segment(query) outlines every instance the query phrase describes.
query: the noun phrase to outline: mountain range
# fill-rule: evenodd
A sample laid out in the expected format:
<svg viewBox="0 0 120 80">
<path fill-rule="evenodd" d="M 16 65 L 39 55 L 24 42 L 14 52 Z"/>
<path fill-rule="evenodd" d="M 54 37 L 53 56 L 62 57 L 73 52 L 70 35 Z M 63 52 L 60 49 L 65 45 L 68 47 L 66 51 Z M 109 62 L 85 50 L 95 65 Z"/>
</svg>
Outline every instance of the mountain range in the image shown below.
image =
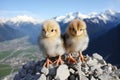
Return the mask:
<svg viewBox="0 0 120 80">
<path fill-rule="evenodd" d="M 4 18 L 0 19 L 0 41 L 11 40 L 11 39 L 20 38 L 22 36 L 28 36 L 29 37 L 29 41 L 32 43 L 36 43 L 37 42 L 36 38 L 37 39 L 40 29 L 40 25 L 41 25 L 39 20 L 33 18 L 29 16 L 24 15 L 22 16 L 18 16 L 13 18 L 7 19 L 2 19 Z M 11 33 L 13 34 L 10 34 Z"/>
<path fill-rule="evenodd" d="M 106 11 L 101 13 L 97 13 L 93 12 L 86 15 L 85 14 L 81 14 L 80 12 L 71 13 L 67 14 L 64 16 L 57 16 L 52 18 L 50 18 L 55 20 L 60 24 L 61 28 L 63 34 L 65 30 L 68 25 L 68 23 L 72 20 L 78 18 L 76 19 L 81 19 L 85 21 L 87 25 L 87 27 L 88 33 L 90 38 L 93 39 L 103 34 L 109 30 L 113 28 L 119 24 L 120 22 L 120 12 L 115 11 L 111 10 L 106 10 Z M 37 19 L 33 18 L 30 16 L 22 15 L 24 16 L 19 16 L 7 19 L 5 18 L 1 18 L 0 21 L 0 26 L 4 24 L 5 28 L 6 26 L 14 29 L 20 32 L 19 34 L 17 33 L 13 33 L 17 35 L 23 35 L 23 33 L 26 37 L 26 35 L 30 37 L 30 41 L 33 43 L 36 43 L 37 40 L 35 40 L 38 36 L 40 31 L 42 20 Z M 1 37 L 0 36 L 0 41 L 4 41 L 2 40 L 1 39 L 5 37 Z M 1 35 L 5 35 L 3 34 L 1 33 Z M 11 36 L 13 35 L 8 35 Z"/>
<path fill-rule="evenodd" d="M 79 12 L 69 13 L 63 16 L 57 16 L 50 19 L 52 19 L 56 20 L 60 25 L 60 26 L 62 33 L 64 33 L 66 28 L 71 20 L 76 19 L 81 19 L 85 21 L 87 25 L 87 29 L 90 40 L 90 43 L 88 49 L 83 53 L 91 54 L 89 53 L 97 52 L 99 53 L 110 62 L 117 64 L 119 63 L 120 65 L 120 62 L 115 60 L 117 56 L 117 59 L 119 59 L 119 57 L 117 55 L 119 54 L 119 50 L 120 46 L 118 45 L 120 40 L 119 38 L 120 34 L 120 13 L 119 11 L 107 10 L 106 11 L 99 13 L 94 12 L 87 14 L 82 14 Z M 22 15 L 24 16 L 19 16 L 12 18 L 7 19 L 5 18 L 0 18 L 0 42 L 7 41 L 5 40 L 10 40 L 22 37 L 28 36 L 29 38 L 29 42 L 31 42 L 33 44 L 37 44 L 37 39 L 39 35 L 41 27 L 42 21 L 42 20 L 37 19 L 33 18 L 30 16 Z M 114 56 L 114 58 L 112 57 L 110 56 Z M 110 58 L 107 58 L 108 57 Z"/>
<path fill-rule="evenodd" d="M 85 52 L 86 54 L 93 55 L 90 53 L 99 53 L 103 56 L 105 60 L 109 62 L 114 64 L 115 65 L 119 66 L 120 68 L 120 61 L 119 63 L 120 59 L 120 54 L 119 56 L 120 50 L 120 24 L 117 25 L 117 26 L 105 33 L 99 37 L 91 41 L 90 42 L 88 47 L 86 51 Z"/>
<path fill-rule="evenodd" d="M 118 12 L 110 10 L 106 10 L 105 12 L 99 13 L 100 14 L 93 12 L 95 13 L 91 13 L 87 15 L 84 15 L 79 12 L 71 13 L 70 13 L 64 16 L 60 16 L 54 17 L 55 20 L 59 22 L 60 25 L 63 32 L 65 31 L 66 27 L 67 27 L 69 22 L 74 19 L 81 19 L 85 21 L 87 25 L 87 28 L 89 36 L 91 39 L 95 38 L 101 35 L 111 29 L 118 25 L 120 22 L 120 12 Z"/>
<path fill-rule="evenodd" d="M 19 38 L 24 36 L 25 35 L 18 30 L 14 30 L 16 29 L 12 28 L 5 24 L 1 24 L 3 25 L 0 25 L 0 43 L 2 41 L 16 39 L 14 38 Z"/>
</svg>

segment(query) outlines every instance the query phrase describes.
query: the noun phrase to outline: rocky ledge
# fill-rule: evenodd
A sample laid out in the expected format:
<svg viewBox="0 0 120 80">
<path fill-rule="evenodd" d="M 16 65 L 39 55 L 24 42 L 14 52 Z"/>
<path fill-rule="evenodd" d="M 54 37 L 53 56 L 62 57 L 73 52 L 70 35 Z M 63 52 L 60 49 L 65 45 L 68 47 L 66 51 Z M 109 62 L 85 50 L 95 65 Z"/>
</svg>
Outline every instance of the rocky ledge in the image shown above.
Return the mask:
<svg viewBox="0 0 120 80">
<path fill-rule="evenodd" d="M 87 62 L 83 63 L 79 60 L 78 61 L 76 64 L 67 64 L 66 62 L 61 65 L 58 66 L 52 65 L 51 64 L 49 68 L 43 67 L 43 65 L 45 61 L 45 60 L 35 62 L 35 61 L 28 62 L 28 63 L 22 66 L 22 67 L 16 75 L 15 74 L 14 80 L 120 80 L 120 69 L 119 69 L 115 66 L 111 65 L 110 63 L 106 63 L 106 62 L 103 58 L 103 57 L 96 53 L 94 53 L 91 57 L 87 55 L 84 57 L 86 57 L 86 61 Z"/>
</svg>

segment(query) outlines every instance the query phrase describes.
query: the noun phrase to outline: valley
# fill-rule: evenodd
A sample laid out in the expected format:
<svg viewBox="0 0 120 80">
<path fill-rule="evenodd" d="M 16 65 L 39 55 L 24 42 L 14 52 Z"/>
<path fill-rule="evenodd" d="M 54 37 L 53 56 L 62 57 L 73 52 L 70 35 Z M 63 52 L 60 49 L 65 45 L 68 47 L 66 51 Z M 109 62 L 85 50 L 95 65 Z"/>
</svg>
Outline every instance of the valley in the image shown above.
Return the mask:
<svg viewBox="0 0 120 80">
<path fill-rule="evenodd" d="M 35 60 L 38 61 L 36 60 L 41 60 L 42 58 L 42 53 L 41 55 L 37 45 L 32 45 L 27 41 L 27 37 L 23 37 L 25 38 L 16 39 L 5 42 L 0 43 L 1 44 L 0 47 L 2 47 L 0 51 L 0 78 L 1 78 L 8 75 L 9 74 L 11 74 L 17 71 L 18 71 L 19 68 L 24 64 L 29 61 Z"/>
</svg>

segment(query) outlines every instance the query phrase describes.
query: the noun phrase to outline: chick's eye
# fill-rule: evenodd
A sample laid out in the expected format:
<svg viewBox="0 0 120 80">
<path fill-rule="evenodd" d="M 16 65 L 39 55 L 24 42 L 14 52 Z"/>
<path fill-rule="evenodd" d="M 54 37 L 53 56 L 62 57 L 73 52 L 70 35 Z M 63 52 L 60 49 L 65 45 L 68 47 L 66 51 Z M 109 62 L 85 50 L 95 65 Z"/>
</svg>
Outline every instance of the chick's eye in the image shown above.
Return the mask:
<svg viewBox="0 0 120 80">
<path fill-rule="evenodd" d="M 55 31 L 53 30 L 52 28 L 51 32 Z"/>
<path fill-rule="evenodd" d="M 73 31 L 76 29 L 72 28 Z"/>
<path fill-rule="evenodd" d="M 42 31 L 45 31 L 43 28 Z"/>
<path fill-rule="evenodd" d="M 81 32 L 83 29 L 80 29 Z"/>
</svg>

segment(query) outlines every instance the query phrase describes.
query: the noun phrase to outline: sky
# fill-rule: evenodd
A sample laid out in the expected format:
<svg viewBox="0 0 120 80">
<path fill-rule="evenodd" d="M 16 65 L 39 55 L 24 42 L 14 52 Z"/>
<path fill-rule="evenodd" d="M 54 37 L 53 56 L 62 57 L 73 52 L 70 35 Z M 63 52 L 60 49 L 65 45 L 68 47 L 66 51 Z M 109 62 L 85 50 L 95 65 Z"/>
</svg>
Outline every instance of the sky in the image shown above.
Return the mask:
<svg viewBox="0 0 120 80">
<path fill-rule="evenodd" d="M 87 14 L 93 12 L 97 12 L 99 13 L 109 9 L 111 9 L 116 11 L 120 11 L 120 0 L 0 0 L 0 18 L 7 18 L 14 17 L 20 15 L 26 15 L 41 19 L 45 19 L 52 18 L 52 17 L 64 15 L 71 12 L 79 12 L 83 14 Z"/>
</svg>

